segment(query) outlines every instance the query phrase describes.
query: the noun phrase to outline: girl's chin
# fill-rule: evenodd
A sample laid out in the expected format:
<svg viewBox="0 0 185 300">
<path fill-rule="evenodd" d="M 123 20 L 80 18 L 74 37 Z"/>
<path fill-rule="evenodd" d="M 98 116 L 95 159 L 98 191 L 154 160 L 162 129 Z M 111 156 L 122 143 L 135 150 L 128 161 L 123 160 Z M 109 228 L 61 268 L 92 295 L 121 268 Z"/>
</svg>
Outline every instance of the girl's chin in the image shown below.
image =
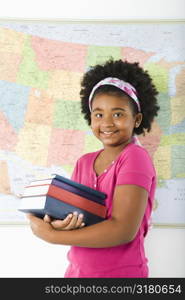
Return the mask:
<svg viewBox="0 0 185 300">
<path fill-rule="evenodd" d="M 111 140 L 105 139 L 100 139 L 100 140 L 102 143 L 105 149 L 105 147 L 120 147 L 124 146 L 123 147 L 129 143 L 127 139 L 126 141 L 120 140 L 122 141 L 118 140 L 117 141 L 112 139 L 113 140 L 109 139 Z"/>
<path fill-rule="evenodd" d="M 101 140 L 104 146 L 105 148 L 105 146 L 110 147 L 116 147 L 120 145 L 120 143 L 115 141 L 104 141 L 106 140 L 103 141 Z"/>
</svg>

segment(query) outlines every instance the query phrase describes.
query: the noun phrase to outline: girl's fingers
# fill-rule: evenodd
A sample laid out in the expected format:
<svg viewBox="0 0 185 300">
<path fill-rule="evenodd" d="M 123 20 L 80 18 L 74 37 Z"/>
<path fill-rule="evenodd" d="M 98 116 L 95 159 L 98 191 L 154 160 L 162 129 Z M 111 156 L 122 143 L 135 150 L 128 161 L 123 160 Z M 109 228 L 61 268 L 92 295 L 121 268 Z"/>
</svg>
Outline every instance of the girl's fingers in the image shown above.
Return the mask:
<svg viewBox="0 0 185 300">
<path fill-rule="evenodd" d="M 83 219 L 83 214 L 79 214 L 77 220 L 75 227 L 76 228 L 82 227 L 81 226 Z"/>
<path fill-rule="evenodd" d="M 52 226 L 56 229 L 65 229 L 66 225 L 67 227 L 68 225 L 69 224 L 71 220 L 73 215 L 71 214 L 70 214 L 63 220 L 55 220 L 51 222 Z"/>
<path fill-rule="evenodd" d="M 51 225 L 57 230 L 70 230 L 80 228 L 84 226 L 85 224 L 83 222 L 83 214 L 79 214 L 79 216 L 77 212 L 72 213 L 74 214 L 70 214 L 63 220 L 55 220 L 51 222 Z"/>
<path fill-rule="evenodd" d="M 51 221 L 51 218 L 47 215 L 44 216 L 44 221 L 48 223 L 52 222 Z"/>
<path fill-rule="evenodd" d="M 71 219 L 69 224 L 66 226 L 65 230 L 70 230 L 76 228 L 76 224 L 78 217 L 78 213 L 76 212 L 74 212 L 72 216 L 72 219 Z"/>
<path fill-rule="evenodd" d="M 70 230 L 80 228 L 84 226 L 85 224 L 83 222 L 83 214 L 79 214 L 79 216 L 77 212 L 74 212 L 73 214 L 73 218 L 72 218 L 70 223 L 69 224 L 65 229 L 66 230 Z"/>
<path fill-rule="evenodd" d="M 65 225 L 62 220 L 55 220 L 51 222 L 52 227 L 57 230 L 61 230 L 66 227 L 66 223 Z"/>
</svg>

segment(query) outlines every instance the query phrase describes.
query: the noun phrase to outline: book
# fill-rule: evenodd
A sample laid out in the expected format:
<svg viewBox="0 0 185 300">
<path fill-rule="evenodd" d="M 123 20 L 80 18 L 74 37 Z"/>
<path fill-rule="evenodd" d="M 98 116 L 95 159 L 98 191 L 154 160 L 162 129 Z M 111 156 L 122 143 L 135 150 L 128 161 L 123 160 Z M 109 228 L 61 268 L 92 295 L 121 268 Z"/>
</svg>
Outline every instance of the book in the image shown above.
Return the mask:
<svg viewBox="0 0 185 300">
<path fill-rule="evenodd" d="M 29 198 L 23 198 L 27 200 L 25 202 L 24 199 L 19 208 L 19 211 L 21 211 L 25 213 L 31 213 L 35 215 L 40 218 L 43 218 L 45 214 L 49 215 L 52 219 L 63 219 L 68 216 L 67 215 L 77 210 L 78 214 L 83 213 L 84 216 L 83 221 L 84 222 L 86 226 L 98 223 L 106 219 L 104 218 L 99 216 L 88 212 L 83 209 L 77 207 L 72 205 L 70 205 L 53 197 L 47 195 L 45 196 L 41 196 Z"/>
<path fill-rule="evenodd" d="M 69 213 L 73 213 L 75 211 L 84 215 L 83 222 L 88 226 L 100 222 L 106 218 L 106 209 L 105 202 L 106 194 L 83 185 L 75 182 L 69 179 L 67 181 L 62 178 L 62 181 L 57 179 L 55 175 L 53 178 L 48 178 L 48 179 L 32 181 L 29 186 L 26 186 L 23 193 L 19 210 L 26 213 L 30 212 L 38 216 L 38 217 L 42 217 L 46 214 L 50 215 L 53 219 L 64 219 Z"/>
<path fill-rule="evenodd" d="M 106 198 L 106 194 L 104 193 L 89 187 L 85 185 L 72 180 L 60 175 L 56 174 L 52 174 L 51 177 L 44 179 L 51 183 L 53 179 L 55 179 L 59 181 L 67 184 L 71 186 L 75 187 L 79 190 L 86 192 L 90 195 L 94 195 L 96 198 L 96 196 L 100 199 L 104 199 Z M 31 182 L 31 185 L 38 184 L 39 182 L 43 182 L 43 179 L 39 180 L 35 180 Z"/>
<path fill-rule="evenodd" d="M 40 194 L 40 195 L 46 192 L 48 188 L 48 185 L 51 184 L 59 187 L 65 190 L 67 190 L 73 193 L 83 197 L 101 204 L 104 205 L 105 203 L 106 194 L 85 186 L 86 189 L 78 188 L 77 184 L 74 185 L 74 181 L 71 181 L 70 184 L 60 180 L 60 181 L 54 178 L 52 179 L 48 179 L 33 181 L 29 184 L 31 185 L 26 186 L 24 192 L 24 196 L 28 195 L 28 196 Z M 81 188 L 81 183 L 80 186 Z"/>
</svg>

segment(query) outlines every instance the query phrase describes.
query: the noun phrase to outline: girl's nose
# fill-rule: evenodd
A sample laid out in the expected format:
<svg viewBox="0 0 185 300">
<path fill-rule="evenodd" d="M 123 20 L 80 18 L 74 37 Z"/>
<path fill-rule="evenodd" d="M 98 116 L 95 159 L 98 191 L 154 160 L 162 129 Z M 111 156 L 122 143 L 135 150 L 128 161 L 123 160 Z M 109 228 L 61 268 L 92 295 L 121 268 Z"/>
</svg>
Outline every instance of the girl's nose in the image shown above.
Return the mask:
<svg viewBox="0 0 185 300">
<path fill-rule="evenodd" d="M 113 127 L 114 125 L 114 124 L 113 120 L 111 116 L 104 116 L 104 117 L 102 121 L 102 125 L 104 125 L 106 127 Z"/>
</svg>

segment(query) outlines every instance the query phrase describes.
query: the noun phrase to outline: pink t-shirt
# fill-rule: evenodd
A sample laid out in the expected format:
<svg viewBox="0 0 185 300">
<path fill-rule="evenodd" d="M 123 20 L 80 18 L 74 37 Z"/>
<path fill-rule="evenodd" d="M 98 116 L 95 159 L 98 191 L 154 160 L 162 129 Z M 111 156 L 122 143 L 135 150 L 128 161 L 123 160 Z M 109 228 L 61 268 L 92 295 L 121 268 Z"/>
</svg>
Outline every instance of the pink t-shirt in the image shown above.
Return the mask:
<svg viewBox="0 0 185 300">
<path fill-rule="evenodd" d="M 154 197 L 156 182 L 156 175 L 154 167 L 148 152 L 142 147 L 133 143 L 129 143 L 124 149 L 113 163 L 101 174 L 97 176 L 94 170 L 94 161 L 98 155 L 103 149 L 96 152 L 85 154 L 78 160 L 73 173 L 72 179 L 78 182 L 86 185 L 90 187 L 101 191 L 107 194 L 106 202 L 107 212 L 107 218 L 111 218 L 113 200 L 113 196 L 116 185 L 133 184 L 142 187 L 148 191 L 148 201 L 145 213 L 140 227 L 133 241 L 118 246 L 103 248 L 93 248 L 72 246 L 68 253 L 68 257 L 70 264 L 65 274 L 65 277 L 123 277 L 148 277 L 147 259 L 145 255 L 144 246 L 144 238 L 148 230 Z"/>
</svg>

